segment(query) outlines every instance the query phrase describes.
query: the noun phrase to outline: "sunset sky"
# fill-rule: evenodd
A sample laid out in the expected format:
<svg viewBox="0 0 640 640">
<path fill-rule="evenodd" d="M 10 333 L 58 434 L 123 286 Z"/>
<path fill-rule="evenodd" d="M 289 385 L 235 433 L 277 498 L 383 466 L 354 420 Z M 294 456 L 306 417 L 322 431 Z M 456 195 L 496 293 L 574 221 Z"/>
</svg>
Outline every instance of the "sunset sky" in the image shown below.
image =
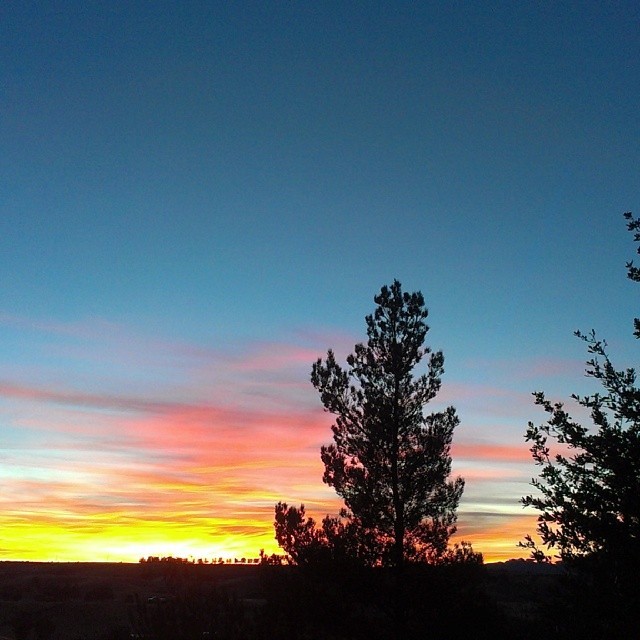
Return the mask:
<svg viewBox="0 0 640 640">
<path fill-rule="evenodd" d="M 535 515 L 518 504 L 536 470 L 523 437 L 527 422 L 544 419 L 530 393 L 541 388 L 558 401 L 595 388 L 584 376 L 585 349 L 571 332 L 594 328 L 607 339 L 619 367 L 638 362 L 632 327 L 638 292 L 624 274 L 635 249 L 621 214 L 629 209 L 640 215 L 640 7 L 637 2 L 52 2 L 3 2 L 0 15 L 0 559 L 137 561 L 140 556 L 247 557 L 278 550 L 273 537 L 273 506 L 279 500 L 301 504 L 315 517 L 337 512 L 341 503 L 323 483 L 319 447 L 331 441 L 330 422 L 309 379 L 311 364 L 331 346 L 341 360 L 366 336 L 364 321 L 381 286 L 399 278 L 406 291 L 422 290 L 430 311 L 428 343 L 445 354 L 445 384 L 433 408 L 454 404 L 462 420 L 453 447 L 454 469 L 467 480 L 459 515 L 459 533 L 490 561 L 525 555 L 515 544 L 534 529 Z"/>
</svg>

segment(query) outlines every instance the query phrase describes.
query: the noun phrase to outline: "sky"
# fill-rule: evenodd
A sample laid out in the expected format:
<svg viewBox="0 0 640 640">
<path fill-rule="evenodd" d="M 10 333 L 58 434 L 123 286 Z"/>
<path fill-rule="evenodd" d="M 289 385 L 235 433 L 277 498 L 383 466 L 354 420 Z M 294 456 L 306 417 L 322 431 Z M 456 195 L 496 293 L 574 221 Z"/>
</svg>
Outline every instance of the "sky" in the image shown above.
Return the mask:
<svg viewBox="0 0 640 640">
<path fill-rule="evenodd" d="M 316 519 L 338 511 L 342 502 L 323 482 L 319 446 L 331 442 L 331 421 L 309 380 L 311 364 L 332 347 L 341 361 L 366 336 L 364 320 L 380 287 L 398 278 L 406 291 L 422 291 L 430 312 L 427 344 L 445 353 L 443 387 L 432 408 L 455 405 L 461 420 L 452 450 L 454 474 L 466 479 L 455 540 L 468 540 L 490 561 L 527 556 L 516 544 L 535 529 L 535 514 L 518 503 L 537 472 L 523 437 L 528 422 L 545 420 L 530 393 L 541 389 L 579 415 L 568 395 L 596 389 L 584 374 L 585 348 L 572 331 L 597 329 L 620 367 L 634 365 L 637 351 L 631 332 L 637 294 L 623 267 L 636 251 L 621 213 L 640 210 L 640 8 L 636 2 L 127 2 L 3 2 L 0 18 L 0 559 L 136 561 L 145 555 L 241 558 L 278 551 L 273 535 L 274 503 L 303 504 Z"/>
</svg>

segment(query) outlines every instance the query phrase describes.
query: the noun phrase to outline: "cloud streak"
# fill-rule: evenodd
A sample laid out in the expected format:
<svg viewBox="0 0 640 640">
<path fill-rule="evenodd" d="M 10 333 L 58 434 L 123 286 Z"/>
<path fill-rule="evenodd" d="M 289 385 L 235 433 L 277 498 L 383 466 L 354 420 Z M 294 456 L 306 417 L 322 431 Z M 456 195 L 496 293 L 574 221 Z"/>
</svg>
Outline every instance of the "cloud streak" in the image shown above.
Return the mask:
<svg viewBox="0 0 640 640">
<path fill-rule="evenodd" d="M 242 349 L 211 347 L 137 336 L 110 324 L 107 339 L 95 342 L 104 326 L 35 323 L 27 331 L 45 333 L 47 346 L 62 335 L 77 354 L 85 348 L 91 376 L 61 369 L 58 376 L 35 375 L 33 380 L 5 375 L 12 370 L 5 362 L 0 387 L 0 421 L 4 432 L 0 524 L 8 534 L 0 546 L 0 557 L 31 559 L 131 559 L 150 554 L 193 554 L 209 557 L 256 554 L 260 548 L 277 552 L 273 534 L 273 505 L 280 499 L 296 504 L 304 502 L 310 515 L 320 520 L 326 513 L 336 513 L 341 505 L 334 493 L 321 482 L 320 444 L 330 442 L 332 416 L 324 413 L 308 380 L 310 364 L 324 352 L 316 335 L 310 345 L 274 341 L 251 344 Z M 466 478 L 468 487 L 490 486 L 492 482 L 521 480 L 522 466 L 528 462 L 527 448 L 484 440 L 462 439 L 454 443 L 455 470 Z M 488 516 L 478 517 L 479 507 L 472 502 L 478 488 L 460 510 L 460 529 L 484 544 L 495 521 Z M 450 401 L 486 398 L 486 388 L 452 384 Z M 114 347 L 110 357 L 98 371 L 93 368 L 104 351 Z M 512 508 L 495 516 L 506 520 L 518 511 L 515 499 Z M 141 368 L 131 371 L 133 361 L 144 352 Z M 511 393 L 495 388 L 492 395 L 503 399 Z M 146 377 L 150 365 L 154 374 Z"/>
</svg>

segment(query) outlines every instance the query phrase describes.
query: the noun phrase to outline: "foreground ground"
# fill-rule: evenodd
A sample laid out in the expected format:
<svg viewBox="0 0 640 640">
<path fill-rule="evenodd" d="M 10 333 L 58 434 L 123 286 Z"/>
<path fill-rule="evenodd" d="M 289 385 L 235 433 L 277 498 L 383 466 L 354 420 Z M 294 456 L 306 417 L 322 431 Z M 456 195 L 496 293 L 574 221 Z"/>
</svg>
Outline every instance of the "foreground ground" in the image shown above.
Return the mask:
<svg viewBox="0 0 640 640">
<path fill-rule="evenodd" d="M 231 565 L 68 563 L 33 563 L 1 562 L 0 567 L 0 639 L 16 640 L 101 640 L 221 638 L 331 638 L 390 637 L 395 627 L 383 593 L 389 582 L 379 583 L 379 578 L 370 574 L 335 576 L 328 572 L 302 576 L 292 573 L 291 568 Z M 491 637 L 490 624 L 505 637 L 525 637 L 522 630 L 540 620 L 541 610 L 558 583 L 558 571 L 523 562 L 488 565 L 470 581 L 466 578 L 434 587 L 428 577 L 416 577 L 412 591 L 411 615 L 417 628 L 432 620 L 431 629 L 449 630 L 448 637 L 455 637 L 456 621 L 476 622 L 476 637 Z"/>
</svg>

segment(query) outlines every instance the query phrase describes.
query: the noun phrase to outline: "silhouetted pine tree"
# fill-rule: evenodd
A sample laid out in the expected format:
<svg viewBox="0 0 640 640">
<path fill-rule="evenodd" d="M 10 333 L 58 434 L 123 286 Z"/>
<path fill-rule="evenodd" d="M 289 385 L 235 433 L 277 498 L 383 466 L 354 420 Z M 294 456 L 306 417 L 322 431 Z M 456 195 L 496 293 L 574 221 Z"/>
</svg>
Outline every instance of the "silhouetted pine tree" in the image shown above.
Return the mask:
<svg viewBox="0 0 640 640">
<path fill-rule="evenodd" d="M 423 344 L 429 328 L 426 323 L 427 314 L 422 293 L 404 293 L 397 279 L 390 287 L 384 286 L 374 300 L 377 306 L 373 314 L 366 317 L 368 340 L 366 344 L 357 344 L 344 370 L 336 361 L 333 351 L 329 349 L 326 360 L 319 359 L 313 366 L 311 380 L 319 392 L 325 409 L 337 417 L 332 429 L 334 443 L 321 449 L 321 455 L 325 468 L 323 479 L 343 498 L 347 509 L 340 515 L 374 542 L 379 553 L 377 562 L 401 567 L 406 560 L 437 561 L 445 553 L 450 535 L 455 531 L 456 511 L 464 486 L 463 478 L 450 479 L 451 465 L 450 448 L 454 429 L 460 422 L 453 407 L 426 415 L 425 407 L 439 392 L 445 357 L 441 351 L 433 352 Z M 426 373 L 415 376 L 414 372 L 426 355 L 427 361 Z"/>
</svg>

